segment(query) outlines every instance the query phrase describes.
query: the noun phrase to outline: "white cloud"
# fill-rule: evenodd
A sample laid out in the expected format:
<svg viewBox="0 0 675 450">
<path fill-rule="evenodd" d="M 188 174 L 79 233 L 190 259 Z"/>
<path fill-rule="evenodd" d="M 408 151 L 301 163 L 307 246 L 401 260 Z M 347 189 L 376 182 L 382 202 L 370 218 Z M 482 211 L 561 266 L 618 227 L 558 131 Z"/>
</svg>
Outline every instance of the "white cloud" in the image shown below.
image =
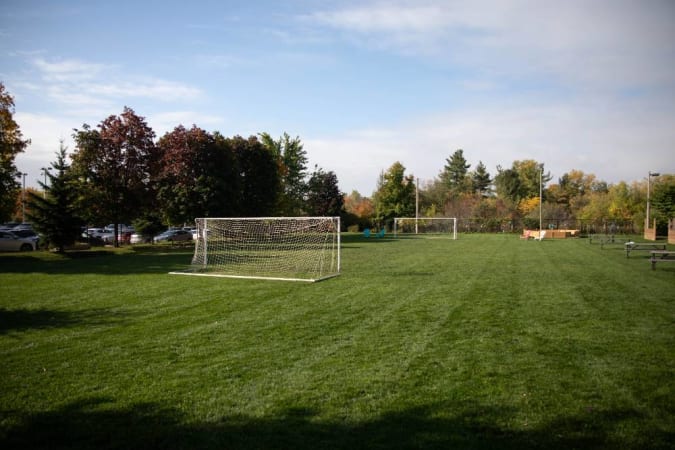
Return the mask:
<svg viewBox="0 0 675 450">
<path fill-rule="evenodd" d="M 32 60 L 33 65 L 40 71 L 43 79 L 50 82 L 79 82 L 85 80 L 89 80 L 94 78 L 111 67 L 101 64 L 90 63 L 74 59 L 62 60 L 54 62 L 48 61 L 43 58 L 36 58 Z"/>
<path fill-rule="evenodd" d="M 88 84 L 84 84 L 83 89 L 91 95 L 112 98 L 117 98 L 121 97 L 132 98 L 144 98 L 163 101 L 193 100 L 202 94 L 200 89 L 180 83 L 156 78 L 140 78 L 119 82 L 103 82 Z"/>
<path fill-rule="evenodd" d="M 102 110 L 117 105 L 121 102 L 130 102 L 136 99 L 147 99 L 164 102 L 193 101 L 201 97 L 203 93 L 199 88 L 182 83 L 155 77 L 130 75 L 124 74 L 114 66 L 87 62 L 75 59 L 52 62 L 42 58 L 36 58 L 31 60 L 33 66 L 38 70 L 40 81 L 31 82 L 34 91 L 41 90 L 53 101 L 68 107 L 76 106 L 80 109 L 91 109 Z"/>
<path fill-rule="evenodd" d="M 595 86 L 624 86 L 639 83 L 671 83 L 674 78 L 673 60 L 675 56 L 675 29 L 672 25 L 675 9 L 673 2 L 654 2 L 647 5 L 626 1 L 583 1 L 549 2 L 479 0 L 470 2 L 440 1 L 410 2 L 406 1 L 374 2 L 320 11 L 304 18 L 318 25 L 344 31 L 343 37 L 353 43 L 418 56 L 425 56 L 500 76 L 553 76 L 564 81 L 591 83 Z"/>
</svg>

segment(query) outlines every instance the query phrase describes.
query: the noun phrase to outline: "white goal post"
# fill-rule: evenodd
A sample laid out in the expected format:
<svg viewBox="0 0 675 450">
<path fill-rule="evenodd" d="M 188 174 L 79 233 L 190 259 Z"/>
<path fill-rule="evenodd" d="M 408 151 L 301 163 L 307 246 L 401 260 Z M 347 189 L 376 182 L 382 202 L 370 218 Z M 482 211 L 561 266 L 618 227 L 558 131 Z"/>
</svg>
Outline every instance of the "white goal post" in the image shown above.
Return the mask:
<svg viewBox="0 0 675 450">
<path fill-rule="evenodd" d="M 451 236 L 453 240 L 457 240 L 457 218 L 439 217 L 430 217 L 408 218 L 400 217 L 394 219 L 394 237 L 403 234 L 437 234 Z"/>
<path fill-rule="evenodd" d="M 313 282 L 340 275 L 340 217 L 253 217 L 251 218 L 196 218 L 196 234 L 195 251 L 190 269 L 183 272 L 171 272 L 177 274 L 279 280 L 304 281 Z"/>
</svg>

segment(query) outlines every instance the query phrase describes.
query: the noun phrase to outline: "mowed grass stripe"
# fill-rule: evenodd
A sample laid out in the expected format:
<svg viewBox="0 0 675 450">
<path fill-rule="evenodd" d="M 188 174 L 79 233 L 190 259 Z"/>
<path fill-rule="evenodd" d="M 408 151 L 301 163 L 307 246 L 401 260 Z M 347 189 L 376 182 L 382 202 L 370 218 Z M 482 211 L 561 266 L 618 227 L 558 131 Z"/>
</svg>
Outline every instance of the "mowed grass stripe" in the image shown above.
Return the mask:
<svg viewBox="0 0 675 450">
<path fill-rule="evenodd" d="M 345 236 L 342 276 L 312 285 L 294 283 L 168 276 L 167 271 L 190 262 L 190 252 L 124 252 L 86 262 L 24 255 L 0 256 L 0 283 L 9 288 L 0 292 L 0 353 L 3 359 L 0 381 L 0 443 L 21 445 L 43 441 L 70 448 L 98 446 L 113 448 L 146 446 L 220 448 L 448 448 L 555 448 L 582 447 L 667 448 L 673 434 L 673 278 L 670 269 L 651 271 L 648 261 L 577 240 L 549 242 L 521 241 L 510 235 L 462 235 L 458 241 L 443 239 L 380 239 Z M 80 436 L 81 445 L 70 442 L 57 428 Z M 122 425 L 129 433 L 115 433 Z"/>
</svg>

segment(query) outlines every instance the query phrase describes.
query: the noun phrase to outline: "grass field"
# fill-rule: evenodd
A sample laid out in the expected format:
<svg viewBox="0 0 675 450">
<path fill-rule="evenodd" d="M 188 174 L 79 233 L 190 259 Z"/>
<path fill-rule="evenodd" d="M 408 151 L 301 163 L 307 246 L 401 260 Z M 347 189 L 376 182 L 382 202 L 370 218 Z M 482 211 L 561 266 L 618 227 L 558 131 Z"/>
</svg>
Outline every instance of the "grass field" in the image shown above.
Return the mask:
<svg viewBox="0 0 675 450">
<path fill-rule="evenodd" d="M 380 239 L 343 236 L 342 276 L 314 284 L 175 276 L 166 273 L 186 267 L 192 251 L 161 246 L 63 256 L 44 253 L 0 255 L 0 448 L 197 448 L 230 449 L 273 448 L 298 449 L 418 448 L 505 449 L 542 448 L 672 448 L 675 441 L 675 265 L 661 264 L 653 272 L 644 252 L 626 257 L 622 249 L 589 244 L 585 239 L 535 242 L 508 235 L 463 235 L 458 239 Z"/>
</svg>

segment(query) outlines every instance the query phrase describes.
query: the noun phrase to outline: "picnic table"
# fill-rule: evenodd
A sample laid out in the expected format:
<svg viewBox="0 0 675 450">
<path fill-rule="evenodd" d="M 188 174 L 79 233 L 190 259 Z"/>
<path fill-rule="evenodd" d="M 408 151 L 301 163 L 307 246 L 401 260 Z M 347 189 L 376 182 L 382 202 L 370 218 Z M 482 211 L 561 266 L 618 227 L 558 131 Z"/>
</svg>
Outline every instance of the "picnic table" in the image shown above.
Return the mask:
<svg viewBox="0 0 675 450">
<path fill-rule="evenodd" d="M 618 245 L 625 244 L 632 241 L 628 236 L 617 236 L 609 235 L 600 238 L 600 248 L 605 248 L 605 245 Z"/>
<path fill-rule="evenodd" d="M 675 251 L 659 250 L 653 250 L 649 253 L 651 254 L 651 258 L 650 258 L 652 270 L 655 270 L 655 265 L 656 267 L 657 262 L 675 262 Z"/>
<path fill-rule="evenodd" d="M 628 258 L 631 251 L 642 251 L 663 250 L 667 250 L 667 244 L 663 243 L 656 243 L 634 242 L 625 242 L 626 257 Z"/>
</svg>

